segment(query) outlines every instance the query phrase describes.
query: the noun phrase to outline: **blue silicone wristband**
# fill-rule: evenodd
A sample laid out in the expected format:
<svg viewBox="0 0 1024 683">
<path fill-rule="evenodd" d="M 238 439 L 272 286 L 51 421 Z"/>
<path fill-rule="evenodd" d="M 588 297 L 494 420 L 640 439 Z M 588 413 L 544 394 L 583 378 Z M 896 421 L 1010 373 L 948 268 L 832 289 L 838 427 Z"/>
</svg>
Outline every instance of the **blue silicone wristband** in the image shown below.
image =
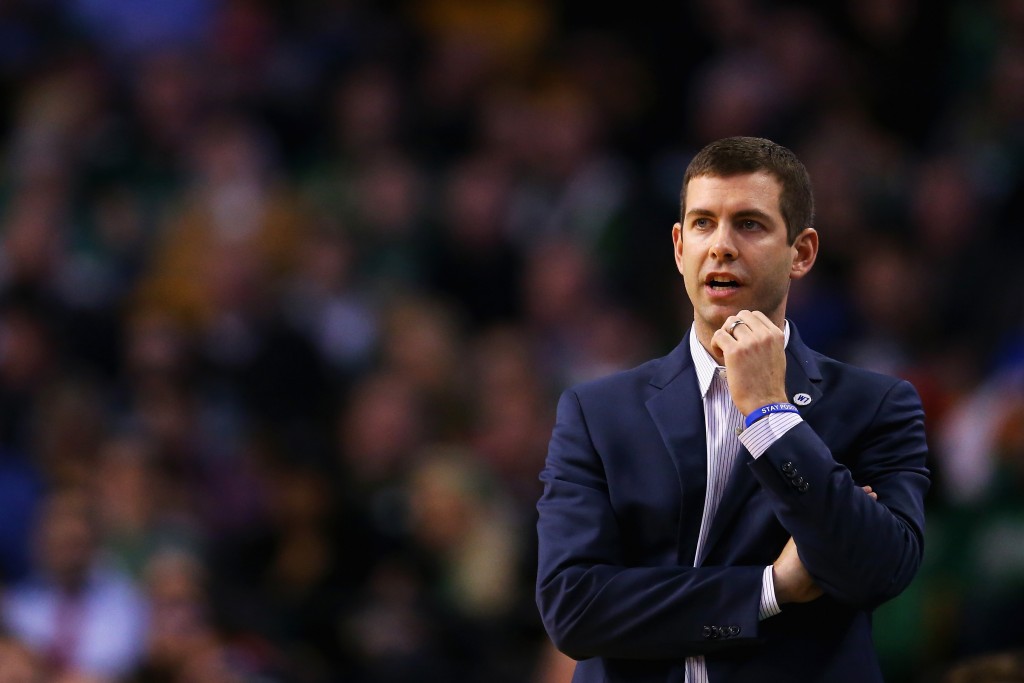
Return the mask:
<svg viewBox="0 0 1024 683">
<path fill-rule="evenodd" d="M 773 413 L 799 413 L 797 407 L 790 403 L 775 403 L 768 404 L 757 409 L 745 417 L 744 427 L 748 428 L 757 421 Z"/>
</svg>

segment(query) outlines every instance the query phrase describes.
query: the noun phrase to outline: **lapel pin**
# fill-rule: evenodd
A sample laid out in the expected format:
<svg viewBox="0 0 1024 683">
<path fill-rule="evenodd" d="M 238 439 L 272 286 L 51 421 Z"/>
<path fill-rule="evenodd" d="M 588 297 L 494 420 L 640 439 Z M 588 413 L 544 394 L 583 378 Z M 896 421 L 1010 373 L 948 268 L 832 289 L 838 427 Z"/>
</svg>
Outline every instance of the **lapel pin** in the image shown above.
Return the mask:
<svg viewBox="0 0 1024 683">
<path fill-rule="evenodd" d="M 800 406 L 804 406 L 810 403 L 812 399 L 810 395 L 806 393 L 797 393 L 793 399 L 794 403 Z"/>
</svg>

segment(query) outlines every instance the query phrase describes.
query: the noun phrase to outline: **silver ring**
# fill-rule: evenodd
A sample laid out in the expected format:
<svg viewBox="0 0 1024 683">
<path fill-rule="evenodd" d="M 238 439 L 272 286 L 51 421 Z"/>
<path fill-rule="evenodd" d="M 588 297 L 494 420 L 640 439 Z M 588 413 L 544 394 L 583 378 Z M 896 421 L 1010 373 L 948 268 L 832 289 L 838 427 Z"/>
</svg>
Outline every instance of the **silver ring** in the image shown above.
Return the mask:
<svg viewBox="0 0 1024 683">
<path fill-rule="evenodd" d="M 739 325 L 746 325 L 745 321 L 739 319 L 731 324 L 727 331 L 730 334 L 732 334 L 735 328 Z"/>
</svg>

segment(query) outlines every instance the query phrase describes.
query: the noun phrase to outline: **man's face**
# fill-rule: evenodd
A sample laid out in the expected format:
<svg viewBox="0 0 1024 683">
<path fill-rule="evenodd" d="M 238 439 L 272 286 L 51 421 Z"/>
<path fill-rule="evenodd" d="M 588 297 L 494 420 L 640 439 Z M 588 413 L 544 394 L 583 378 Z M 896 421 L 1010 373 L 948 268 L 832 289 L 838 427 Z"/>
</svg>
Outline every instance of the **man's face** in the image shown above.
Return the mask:
<svg viewBox="0 0 1024 683">
<path fill-rule="evenodd" d="M 95 547 L 95 531 L 89 519 L 89 504 L 83 496 L 75 492 L 62 492 L 54 495 L 47 503 L 38 532 L 38 537 L 41 565 L 64 589 L 77 590 L 88 575 L 94 557 Z"/>
<path fill-rule="evenodd" d="M 686 189 L 684 220 L 673 227 L 673 237 L 677 267 L 683 278 L 688 295 L 693 305 L 698 338 L 706 345 L 715 330 L 721 327 L 727 317 L 743 309 L 761 311 L 780 327 L 783 323 L 790 280 L 802 277 L 811 267 L 817 252 L 817 234 L 811 229 L 804 230 L 792 245 L 788 244 L 786 226 L 780 211 L 780 183 L 766 171 L 727 177 L 705 176 L 692 178 Z"/>
</svg>

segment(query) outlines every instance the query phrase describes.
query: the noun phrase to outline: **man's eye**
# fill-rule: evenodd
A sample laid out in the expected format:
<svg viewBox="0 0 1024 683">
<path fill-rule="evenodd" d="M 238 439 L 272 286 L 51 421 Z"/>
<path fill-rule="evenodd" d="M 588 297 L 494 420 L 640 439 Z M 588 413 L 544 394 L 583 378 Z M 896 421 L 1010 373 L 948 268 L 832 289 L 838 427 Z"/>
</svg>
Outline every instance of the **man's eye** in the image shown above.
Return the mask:
<svg viewBox="0 0 1024 683">
<path fill-rule="evenodd" d="M 695 228 L 702 229 L 706 229 L 710 227 L 711 223 L 708 218 L 696 218 L 693 223 Z"/>
<path fill-rule="evenodd" d="M 752 220 L 744 220 L 740 223 L 742 230 L 756 230 L 760 228 L 761 224 L 756 221 Z"/>
</svg>

